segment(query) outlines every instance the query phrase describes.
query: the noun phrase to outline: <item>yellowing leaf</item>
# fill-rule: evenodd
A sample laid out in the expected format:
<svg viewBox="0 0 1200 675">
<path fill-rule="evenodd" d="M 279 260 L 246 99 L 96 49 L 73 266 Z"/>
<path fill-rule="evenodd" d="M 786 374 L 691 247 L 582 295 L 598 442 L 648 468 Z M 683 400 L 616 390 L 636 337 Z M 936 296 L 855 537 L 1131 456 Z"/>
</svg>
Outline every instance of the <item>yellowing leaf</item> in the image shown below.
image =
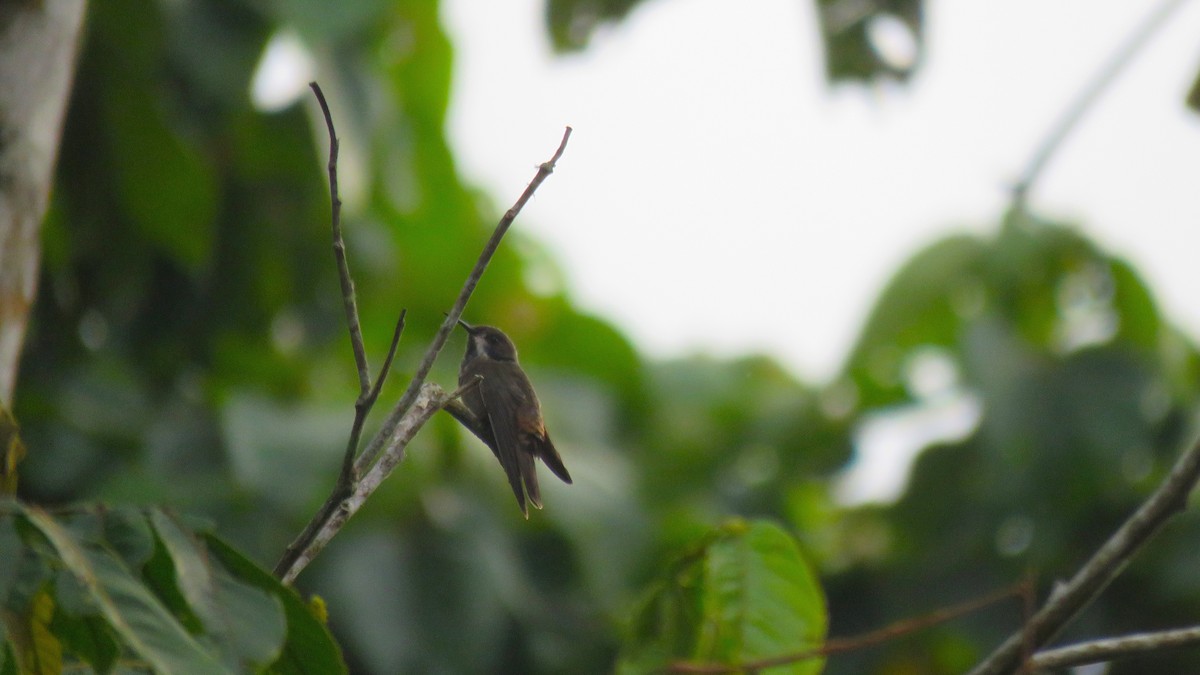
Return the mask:
<svg viewBox="0 0 1200 675">
<path fill-rule="evenodd" d="M 0 495 L 16 495 L 18 476 L 16 468 L 18 464 L 26 455 L 26 449 L 19 436 L 19 426 L 14 418 L 6 408 L 0 407 Z"/>
</svg>

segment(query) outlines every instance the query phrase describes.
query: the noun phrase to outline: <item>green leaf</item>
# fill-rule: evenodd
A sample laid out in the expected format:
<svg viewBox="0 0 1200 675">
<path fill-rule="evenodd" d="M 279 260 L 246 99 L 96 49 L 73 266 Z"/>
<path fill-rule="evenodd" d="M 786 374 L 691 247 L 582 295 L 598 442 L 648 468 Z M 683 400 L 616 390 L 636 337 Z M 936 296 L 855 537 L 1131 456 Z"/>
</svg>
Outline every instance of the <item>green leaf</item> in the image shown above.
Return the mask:
<svg viewBox="0 0 1200 675">
<path fill-rule="evenodd" d="M 13 517 L 8 514 L 0 514 L 0 552 L 4 552 L 0 556 L 0 608 L 5 605 L 11 588 L 18 578 L 19 566 L 23 556 L 24 548 L 16 528 Z"/>
<path fill-rule="evenodd" d="M 57 606 L 57 614 L 65 613 L 74 616 L 94 615 L 98 612 L 87 588 L 83 586 L 70 570 L 61 568 L 54 571 L 54 595 Z"/>
<path fill-rule="evenodd" d="M 89 663 L 97 673 L 107 673 L 111 671 L 120 654 L 120 646 L 107 621 L 98 616 L 75 617 L 63 612 L 56 612 L 51 628 L 62 641 L 68 652 Z"/>
<path fill-rule="evenodd" d="M 565 52 L 581 50 L 586 47 L 593 33 L 603 25 L 619 22 L 637 5 L 644 0 L 605 0 L 599 3 L 592 0 L 550 0 L 546 5 L 546 26 L 556 50 Z"/>
<path fill-rule="evenodd" d="M 158 671 L 179 674 L 206 674 L 228 672 L 225 668 L 189 634 L 155 596 L 114 556 L 106 551 L 82 546 L 50 516 L 39 509 L 28 507 L 25 512 L 29 520 L 47 537 L 59 554 L 63 562 L 90 591 L 104 617 L 112 628 L 133 651 Z"/>
<path fill-rule="evenodd" d="M 222 570 L 211 566 L 208 554 L 198 539 L 170 515 L 154 508 L 150 513 L 150 518 L 173 565 L 173 583 L 208 634 L 214 637 L 227 665 L 240 666 L 247 664 L 262 665 L 269 663 L 277 657 L 286 635 L 286 624 L 282 607 L 276 598 L 254 587 L 241 583 Z"/>
<path fill-rule="evenodd" d="M 1189 90 L 1185 100 L 1186 105 L 1194 113 L 1200 113 L 1200 73 L 1197 74 Z"/>
<path fill-rule="evenodd" d="M 45 546 L 44 542 L 38 541 L 35 546 L 32 542 L 27 541 L 25 546 L 18 549 L 16 575 L 9 588 L 8 597 L 3 607 L 19 612 L 23 612 L 47 580 L 51 578 L 51 570 L 45 553 L 37 550 L 37 546 Z M 27 536 L 40 538 L 34 531 Z"/>
<path fill-rule="evenodd" d="M 657 585 L 635 613 L 630 633 L 617 668 L 618 672 L 631 674 L 651 672 L 660 668 L 665 663 L 694 653 L 701 613 L 702 597 L 696 566 L 689 566 L 685 571 L 668 581 Z"/>
<path fill-rule="evenodd" d="M 895 274 L 876 302 L 847 363 L 847 370 L 859 388 L 861 406 L 868 408 L 893 404 L 904 395 L 902 383 L 905 354 L 912 348 L 929 345 L 952 346 L 957 339 L 969 305 L 983 302 L 986 280 L 980 269 L 980 261 L 988 251 L 983 241 L 971 236 L 953 236 L 940 241 L 919 252 Z"/>
<path fill-rule="evenodd" d="M 279 658 L 267 668 L 267 672 L 282 674 L 332 674 L 349 672 L 342 658 L 340 649 L 325 625 L 316 618 L 308 606 L 292 588 L 284 586 L 275 578 L 215 536 L 206 533 L 204 539 L 211 555 L 221 562 L 222 566 L 238 580 L 274 595 L 282 603 L 286 616 L 287 638 Z"/>
<path fill-rule="evenodd" d="M 195 140 L 174 129 L 162 99 L 154 95 L 144 84 L 114 77 L 102 98 L 104 123 L 111 134 L 117 193 L 142 238 L 187 270 L 200 271 L 209 261 L 215 241 L 214 220 L 217 214 L 218 185 L 204 148 Z"/>
<path fill-rule="evenodd" d="M 198 634 L 204 632 L 204 624 L 188 601 L 180 587 L 176 576 L 175 563 L 165 545 L 157 539 L 157 545 L 150 559 L 141 569 L 141 580 L 144 585 L 175 618 L 189 634 Z"/>
<path fill-rule="evenodd" d="M 737 666 L 765 659 L 784 657 L 821 647 L 828 626 L 823 592 L 795 541 L 778 526 L 762 520 L 749 523 L 736 521 L 718 530 L 695 550 L 684 555 L 667 580 L 659 584 L 637 613 L 618 665 L 618 671 L 632 673 L 656 669 L 673 660 Z M 805 675 L 820 672 L 824 659 L 806 659 L 790 663 L 771 671 Z"/>
<path fill-rule="evenodd" d="M 1110 272 L 1113 282 L 1113 307 L 1119 317 L 1118 335 L 1147 351 L 1158 350 L 1159 344 L 1161 321 L 1158 310 L 1150 291 L 1130 264 L 1123 260 L 1114 258 L 1111 262 Z"/>
<path fill-rule="evenodd" d="M 823 594 L 814 575 L 793 539 L 778 526 L 764 521 L 757 521 L 746 526 L 734 525 L 726 528 L 729 533 L 709 546 L 705 564 L 703 620 L 696 656 L 705 661 L 737 664 L 814 649 L 822 644 L 827 626 Z M 799 674 L 817 673 L 824 667 L 822 658 L 800 661 L 778 671 Z"/>
<path fill-rule="evenodd" d="M 16 495 L 18 479 L 17 465 L 26 457 L 27 451 L 20 437 L 20 429 L 16 420 L 5 406 L 0 405 L 0 495 Z"/>
<path fill-rule="evenodd" d="M 218 612 L 222 620 L 221 631 L 212 631 L 222 637 L 221 644 L 230 647 L 232 651 L 241 661 L 259 666 L 270 664 L 280 657 L 288 631 L 288 624 L 281 601 L 273 594 L 237 580 L 224 571 L 215 571 Z"/>
<path fill-rule="evenodd" d="M 18 675 L 14 654 L 12 650 L 12 643 L 6 640 L 0 644 L 0 670 L 0 675 Z"/>
<path fill-rule="evenodd" d="M 118 553 L 130 569 L 139 569 L 150 559 L 154 552 L 155 546 L 154 536 L 142 512 L 138 509 L 131 507 L 117 507 L 103 512 L 104 536 L 108 545 Z"/>
<path fill-rule="evenodd" d="M 215 589 L 212 573 L 196 540 L 170 517 L 157 508 L 150 511 L 150 519 L 173 564 L 175 584 L 192 611 L 208 626 L 210 632 L 220 626 L 215 605 Z"/>
<path fill-rule="evenodd" d="M 50 625 L 55 612 L 55 602 L 49 592 L 43 590 L 36 595 L 24 618 L 27 622 L 25 626 L 25 640 L 20 641 L 19 647 L 23 653 L 21 668 L 23 675 L 59 675 L 62 671 L 62 645 L 51 630 Z"/>
<path fill-rule="evenodd" d="M 832 82 L 845 80 L 866 82 L 888 76 L 903 80 L 911 75 L 920 61 L 920 53 L 923 48 L 923 13 L 921 0 L 890 0 L 886 2 L 874 2 L 848 10 L 847 5 L 837 0 L 820 0 L 817 4 L 822 33 L 827 78 Z M 911 63 L 901 64 L 891 63 L 871 40 L 872 23 L 884 18 L 896 19 L 910 34 L 918 53 Z"/>
</svg>

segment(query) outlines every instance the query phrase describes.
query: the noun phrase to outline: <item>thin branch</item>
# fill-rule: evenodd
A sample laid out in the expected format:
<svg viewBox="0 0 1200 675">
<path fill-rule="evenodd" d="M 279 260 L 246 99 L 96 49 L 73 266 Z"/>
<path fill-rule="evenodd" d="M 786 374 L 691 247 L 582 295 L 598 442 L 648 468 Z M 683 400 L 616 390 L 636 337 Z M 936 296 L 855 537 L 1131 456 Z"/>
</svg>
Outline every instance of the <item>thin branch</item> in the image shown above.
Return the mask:
<svg viewBox="0 0 1200 675">
<path fill-rule="evenodd" d="M 973 670 L 971 675 L 998 675 L 1012 672 L 1020 667 L 1023 649 L 1037 649 L 1045 645 L 1097 596 L 1122 570 L 1129 561 L 1170 518 L 1185 508 L 1188 496 L 1200 478 L 1200 441 L 1196 441 L 1179 459 L 1160 485 L 1096 552 L 1072 578 L 1055 589 L 1045 604 L 1033 617 Z"/>
<path fill-rule="evenodd" d="M 314 81 L 309 84 L 318 101 L 326 123 L 330 143 L 327 167 L 329 179 L 331 206 L 331 224 L 334 252 L 338 270 L 346 321 L 359 377 L 360 393 L 355 405 L 355 418 L 344 455 L 341 472 L 331 500 L 345 498 L 353 481 L 353 462 L 358 450 L 362 429 L 390 369 L 405 323 L 406 310 L 402 310 L 397 323 L 387 357 L 373 386 L 370 380 L 366 351 L 357 309 L 356 294 L 348 263 L 340 219 L 341 204 L 337 175 L 337 162 L 340 145 L 327 101 L 319 85 Z"/>
<path fill-rule="evenodd" d="M 353 458 L 357 449 L 366 417 L 377 399 L 392 365 L 405 324 L 407 310 L 403 309 L 398 318 L 388 352 L 380 372 L 371 389 L 356 401 L 356 417 L 352 433 L 344 459 L 341 475 L 343 479 L 349 481 L 353 475 Z"/>
<path fill-rule="evenodd" d="M 365 420 L 376 399 L 390 369 L 405 324 L 406 310 L 402 310 L 394 332 L 389 351 L 374 385 L 365 398 L 361 395 L 355 404 L 355 417 L 344 454 L 342 467 L 333 491 L 301 533 L 287 548 L 273 570 L 275 576 L 282 578 L 300 557 L 300 552 L 309 546 L 324 522 L 331 518 L 338 506 L 353 492 L 355 481 L 353 461 Z"/>
<path fill-rule="evenodd" d="M 331 497 L 321 508 L 276 566 L 275 573 L 284 583 L 290 583 L 327 544 L 404 456 L 408 442 L 436 411 L 449 404 L 455 409 L 466 407 L 456 400 L 474 381 L 447 395 L 436 385 L 424 381 L 504 235 L 524 205 L 553 170 L 564 151 L 572 129 L 568 126 L 556 151 L 550 160 L 542 164 L 534 178 L 511 208 L 503 216 L 482 252 L 445 321 L 436 333 L 407 389 L 366 449 L 347 472 L 345 462 L 342 475 Z M 356 411 L 364 404 L 367 409 L 377 396 L 383 373 L 373 389 L 359 398 Z M 484 426 L 472 416 L 465 418 L 453 414 L 478 436 Z M 403 323 L 402 314 L 384 370 L 390 365 Z M 356 429 L 361 429 L 361 423 L 356 415 Z M 348 449 L 347 461 L 353 451 Z M 357 437 L 351 441 L 357 445 Z"/>
<path fill-rule="evenodd" d="M 341 226 L 340 215 L 342 203 L 339 196 L 337 176 L 337 161 L 340 147 L 329 107 L 322 91 L 315 81 L 309 84 L 319 102 L 325 121 L 330 141 L 329 153 L 327 166 L 331 198 L 331 217 L 334 253 L 336 259 L 346 319 L 360 382 L 360 390 L 364 395 L 370 388 L 369 368 L 356 305 L 354 286 L 349 270 Z"/>
<path fill-rule="evenodd" d="M 1155 632 L 1135 634 L 1113 638 L 1095 640 L 1043 651 L 1036 654 L 1030 661 L 1031 666 L 1036 670 L 1056 669 L 1114 660 L 1123 657 L 1200 643 L 1200 625 L 1192 627 Z"/>
<path fill-rule="evenodd" d="M 357 311 L 356 296 L 347 260 L 340 219 L 341 200 L 339 196 L 336 165 L 340 146 L 327 102 L 318 84 L 310 81 L 310 86 L 319 102 L 326 124 L 330 142 L 329 158 L 327 166 L 330 186 L 333 247 L 339 275 L 346 318 L 360 382 L 360 393 L 355 402 L 355 414 L 338 478 L 330 496 L 301 533 L 287 548 L 273 571 L 279 576 L 293 565 L 299 554 L 316 534 L 319 524 L 331 516 L 336 506 L 350 494 L 355 480 L 354 459 L 357 453 L 365 421 L 375 402 L 390 370 L 405 324 L 406 310 L 402 310 L 398 319 L 388 353 L 380 372 L 373 385 L 370 380 L 363 337 Z"/>
<path fill-rule="evenodd" d="M 360 475 L 371 465 L 383 450 L 388 439 L 403 416 L 416 398 L 424 381 L 462 313 L 473 292 L 505 234 L 521 210 L 545 179 L 554 171 L 557 162 L 563 154 L 572 131 L 568 125 L 565 130 L 558 148 L 550 160 L 540 165 L 537 173 L 513 206 L 504 214 L 484 248 L 452 307 L 426 351 L 415 373 L 409 386 L 376 435 L 356 462 L 356 468 Z"/>
<path fill-rule="evenodd" d="M 467 392 L 480 385 L 483 380 L 482 375 L 475 375 L 471 381 L 461 385 L 451 392 L 447 394 L 442 404 L 443 409 L 452 402 L 456 402 Z"/>
<path fill-rule="evenodd" d="M 1013 190 L 1013 202 L 1017 209 L 1023 210 L 1029 192 L 1047 164 L 1085 115 L 1124 69 L 1185 0 L 1164 0 L 1128 38 L 1077 96 L 1040 144 Z"/>
<path fill-rule="evenodd" d="M 668 666 L 665 672 L 695 675 L 712 675 L 758 671 L 821 657 L 861 650 L 971 614 L 1002 601 L 1015 598 L 1022 598 L 1029 594 L 1032 581 L 1028 579 L 1020 583 L 957 605 L 933 611 L 923 615 L 898 621 L 882 628 L 852 637 L 829 639 L 820 647 L 786 655 L 737 664 L 711 664 L 678 662 Z"/>
<path fill-rule="evenodd" d="M 429 383 L 422 387 L 409 411 L 394 428 L 392 436 L 388 439 L 387 450 L 380 459 L 353 487 L 351 493 L 335 505 L 327 517 L 317 523 L 314 535 L 308 545 L 296 555 L 296 560 L 278 575 L 284 584 L 290 584 L 295 578 L 321 551 L 359 509 L 390 473 L 403 459 L 408 444 L 420 429 L 451 398 L 437 384 Z"/>
</svg>

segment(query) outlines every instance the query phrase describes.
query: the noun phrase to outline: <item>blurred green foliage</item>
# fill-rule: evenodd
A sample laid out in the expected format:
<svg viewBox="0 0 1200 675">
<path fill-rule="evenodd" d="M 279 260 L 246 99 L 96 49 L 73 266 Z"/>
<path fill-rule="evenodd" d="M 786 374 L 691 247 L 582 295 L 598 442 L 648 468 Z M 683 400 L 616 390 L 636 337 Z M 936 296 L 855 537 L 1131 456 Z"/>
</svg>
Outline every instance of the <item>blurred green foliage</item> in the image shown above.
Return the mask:
<svg viewBox="0 0 1200 675">
<path fill-rule="evenodd" d="M 983 594 L 1035 570 L 1045 582 L 1070 572 L 1155 484 L 1185 440 L 1197 396 L 1197 351 L 1163 317 L 1135 268 L 1093 244 L 1075 227 L 1017 212 L 1001 215 L 991 236 L 951 236 L 917 253 L 886 286 L 839 375 L 826 384 L 803 383 L 766 357 L 649 362 L 608 322 L 580 312 L 563 292 L 534 292 L 519 221 L 468 307 L 468 320 L 502 326 L 520 347 L 576 485 L 545 485 L 547 509 L 523 521 L 490 454 L 444 415 L 422 431 L 402 466 L 298 581 L 300 591 L 321 593 L 351 672 L 609 672 L 622 646 L 645 644 L 662 626 L 644 620 L 645 589 L 675 583 L 670 565 L 732 515 L 778 522 L 822 579 L 831 636 L 849 635 Z M 316 59 L 343 143 L 344 226 L 368 350 L 376 368 L 402 306 L 410 321 L 382 406 L 395 399 L 502 209 L 461 182 L 443 133 L 453 57 L 434 2 L 205 1 L 111 0 L 92 4 L 45 234 L 42 283 L 15 401 L 28 457 L 21 466 L 20 497 L 42 505 L 97 499 L 121 505 L 160 504 L 213 521 L 217 533 L 262 565 L 271 565 L 331 489 L 357 390 L 329 242 L 324 129 L 310 100 L 271 114 L 254 109 L 248 93 L 253 70 L 269 38 L 286 27 L 296 31 Z M 1071 636 L 1101 635 L 1194 622 L 1200 591 L 1193 546 L 1200 525 L 1188 514 L 1157 540 L 1088 612 Z M 896 503 L 845 508 L 836 500 L 839 473 L 853 466 L 864 428 L 881 420 L 907 425 L 951 401 L 978 411 L 961 438 L 908 432 L 924 449 Z M 875 649 L 831 658 L 830 673 L 959 673 L 1018 624 L 1016 607 L 987 612 Z M 582 47 L 596 23 L 624 16 L 635 3 L 549 1 L 550 29 L 560 47 Z M 863 16 L 826 40 L 830 77 L 863 79 L 885 73 L 865 50 Z M 1200 659 L 1186 651 L 1115 665 L 1113 673 L 1200 671 Z M 899 17 L 920 38 L 920 4 L 870 5 Z M 450 384 L 463 342 L 456 337 L 432 378 Z"/>
<path fill-rule="evenodd" d="M 919 68 L 924 49 L 924 2 L 920 0 L 813 0 L 820 27 L 826 75 L 830 82 L 868 82 L 887 77 L 904 81 Z M 594 33 L 604 25 L 621 21 L 646 0 L 546 0 L 545 23 L 554 47 L 560 51 L 568 52 L 585 49 Z M 882 45 L 888 38 L 880 38 L 890 30 L 892 42 L 906 42 L 912 46 L 912 54 L 894 55 Z"/>
<path fill-rule="evenodd" d="M 101 507 L 69 509 L 56 515 L 9 500 L 0 501 L 0 539 L 6 553 L 0 566 L 0 636 L 5 639 L 10 669 L 15 661 L 19 672 L 49 675 L 88 666 L 95 673 L 121 672 L 200 673 L 266 672 L 284 674 L 346 672 L 338 647 L 329 632 L 292 589 L 287 588 L 210 533 L 196 531 L 163 510 Z"/>
</svg>

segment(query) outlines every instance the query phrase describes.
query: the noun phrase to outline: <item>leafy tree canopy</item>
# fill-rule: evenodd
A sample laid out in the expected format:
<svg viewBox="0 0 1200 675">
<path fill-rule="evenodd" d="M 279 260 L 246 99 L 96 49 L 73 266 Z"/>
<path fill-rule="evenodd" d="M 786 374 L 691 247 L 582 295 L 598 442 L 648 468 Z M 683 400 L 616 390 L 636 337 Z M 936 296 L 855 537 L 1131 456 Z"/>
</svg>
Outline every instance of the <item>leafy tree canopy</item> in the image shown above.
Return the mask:
<svg viewBox="0 0 1200 675">
<path fill-rule="evenodd" d="M 520 347 L 577 484 L 546 487 L 547 509 L 522 520 L 490 454 L 446 415 L 422 431 L 404 464 L 298 582 L 300 592 L 320 594 L 349 670 L 359 672 L 638 672 L 661 660 L 743 660 L 801 651 L 830 636 L 856 633 L 1010 584 L 1032 568 L 1048 579 L 1072 569 L 1152 487 L 1184 441 L 1197 396 L 1197 351 L 1163 316 L 1135 268 L 1088 239 L 1083 228 L 1014 208 L 985 236 L 952 235 L 917 253 L 885 287 L 840 373 L 828 383 L 800 382 L 767 357 L 649 361 L 612 325 L 575 307 L 569 295 L 535 291 L 526 274 L 551 263 L 515 228 L 479 286 L 468 319 L 503 326 Z M 35 638 L 6 633 L 17 650 L 38 645 L 36 631 L 55 630 L 67 655 L 105 673 L 140 632 L 120 627 L 148 615 L 173 617 L 139 658 L 167 669 L 173 657 L 282 669 L 303 636 L 325 640 L 320 615 L 253 567 L 272 564 L 333 485 L 357 390 L 330 247 L 323 127 L 308 101 L 272 114 L 254 109 L 248 94 L 253 70 L 272 34 L 291 27 L 314 55 L 344 143 L 345 173 L 359 175 L 359 195 L 342 214 L 371 363 L 379 363 L 402 306 L 410 320 L 381 408 L 395 400 L 500 212 L 497 205 L 462 181 L 444 136 L 453 51 L 433 2 L 284 2 L 108 0 L 91 4 L 44 240 L 42 282 L 15 400 L 25 448 L 19 492 L 23 504 L 109 503 L 53 513 L 7 501 L 0 506 L 0 551 L 0 598 Z M 868 423 L 909 418 L 949 400 L 972 402 L 979 418 L 962 438 L 939 440 L 923 451 L 895 505 L 839 506 L 834 486 Z M 1188 551 L 1200 525 L 1188 515 L 1136 563 L 1090 611 L 1079 635 L 1107 634 L 1193 621 L 1200 590 Z M 826 672 L 961 672 L 1017 626 L 1017 610 L 984 613 L 894 644 L 827 660 Z M 848 18 L 844 2 L 820 0 L 828 76 L 835 81 L 908 76 L 878 56 L 870 44 L 868 22 L 886 13 L 922 40 L 921 2 L 868 3 L 871 11 Z M 597 25 L 627 16 L 634 1 L 549 0 L 546 25 L 559 49 L 582 49 Z M 216 613 L 233 598 L 232 616 L 260 627 L 251 641 L 222 644 Z M 1132 660 L 1109 672 L 1188 672 L 1200 669 L 1194 653 L 1157 657 L 1149 671 Z M 455 380 L 457 354 L 443 358 L 432 379 L 447 385 Z M 108 600 L 78 577 L 136 590 Z M 178 512 L 209 519 L 211 526 L 182 525 Z M 810 660 L 790 672 L 817 672 L 822 662 Z"/>
</svg>

